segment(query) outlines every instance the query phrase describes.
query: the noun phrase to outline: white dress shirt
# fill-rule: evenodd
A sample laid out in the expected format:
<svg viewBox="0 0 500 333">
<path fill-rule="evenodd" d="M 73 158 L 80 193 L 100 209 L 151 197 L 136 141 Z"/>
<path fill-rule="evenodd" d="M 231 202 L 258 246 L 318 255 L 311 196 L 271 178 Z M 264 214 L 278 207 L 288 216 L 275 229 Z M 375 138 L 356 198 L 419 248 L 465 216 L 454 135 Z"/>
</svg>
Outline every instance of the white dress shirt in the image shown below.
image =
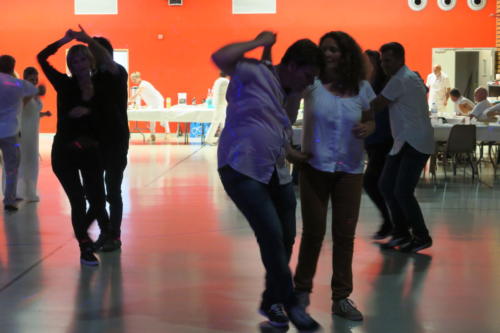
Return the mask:
<svg viewBox="0 0 500 333">
<path fill-rule="evenodd" d="M 391 130 L 394 140 L 394 145 L 389 155 L 397 155 L 406 142 L 419 152 L 426 154 L 434 154 L 434 141 L 433 130 L 428 113 L 429 111 L 426 95 L 426 89 L 422 80 L 419 76 L 404 65 L 396 74 L 392 76 L 387 84 L 380 94 L 390 101 L 389 108 Z"/>
</svg>

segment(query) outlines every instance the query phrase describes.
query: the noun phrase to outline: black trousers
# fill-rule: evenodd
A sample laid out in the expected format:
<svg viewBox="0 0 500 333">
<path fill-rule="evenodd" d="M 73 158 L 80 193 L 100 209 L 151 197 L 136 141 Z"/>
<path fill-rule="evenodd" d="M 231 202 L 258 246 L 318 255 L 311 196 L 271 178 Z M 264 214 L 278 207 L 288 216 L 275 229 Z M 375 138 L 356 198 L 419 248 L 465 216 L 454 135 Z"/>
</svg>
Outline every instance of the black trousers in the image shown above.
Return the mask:
<svg viewBox="0 0 500 333">
<path fill-rule="evenodd" d="M 79 148 L 68 143 L 54 143 L 52 147 L 51 159 L 52 161 L 52 169 L 60 182 L 70 202 L 71 208 L 71 218 L 74 231 L 76 237 L 79 242 L 88 241 L 89 237 L 87 231 L 89 224 L 86 217 L 86 199 L 89 203 L 89 209 L 92 210 L 97 218 L 104 223 L 109 223 L 105 206 L 105 201 L 104 180 L 102 176 L 102 168 L 100 154 L 97 148 Z"/>
<path fill-rule="evenodd" d="M 90 208 L 87 214 L 87 220 L 90 224 L 96 217 L 101 231 L 113 238 L 119 238 L 121 235 L 121 227 L 123 212 L 123 204 L 121 188 L 124 171 L 127 165 L 128 143 L 126 145 L 108 146 L 101 146 L 101 158 L 102 164 L 101 175 L 104 174 L 104 179 L 106 190 L 106 199 L 109 204 L 109 219 L 100 220 L 97 213 Z"/>
<path fill-rule="evenodd" d="M 413 236 L 420 239 L 425 239 L 429 237 L 429 232 L 425 224 L 424 218 L 417 200 L 414 193 L 422 172 L 430 155 L 419 152 L 406 142 L 398 154 L 387 158 L 379 185 L 391 213 L 392 219 L 394 226 L 394 237 L 402 237 Z"/>
<path fill-rule="evenodd" d="M 384 143 L 366 145 L 365 147 L 368 157 L 368 162 L 363 181 L 363 188 L 378 209 L 382 217 L 383 221 L 381 229 L 388 230 L 392 230 L 392 225 L 389 210 L 380 190 L 379 186 L 379 182 L 388 154 L 390 151 L 393 144 L 392 140 Z"/>
</svg>

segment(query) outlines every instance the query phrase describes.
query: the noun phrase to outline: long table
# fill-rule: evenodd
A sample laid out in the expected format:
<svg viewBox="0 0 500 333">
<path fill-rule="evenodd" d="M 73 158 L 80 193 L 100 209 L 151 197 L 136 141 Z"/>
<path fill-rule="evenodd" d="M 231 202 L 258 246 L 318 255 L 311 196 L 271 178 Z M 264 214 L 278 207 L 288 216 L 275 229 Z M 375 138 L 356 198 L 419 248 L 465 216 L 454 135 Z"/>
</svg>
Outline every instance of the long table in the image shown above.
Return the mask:
<svg viewBox="0 0 500 333">
<path fill-rule="evenodd" d="M 203 105 L 186 105 L 184 106 L 176 105 L 169 108 L 154 109 L 150 108 L 140 109 L 129 109 L 127 112 L 129 121 L 161 121 L 184 122 L 202 122 L 211 123 L 215 109 L 207 107 Z"/>
<path fill-rule="evenodd" d="M 475 124 L 476 128 L 476 137 L 477 141 L 500 142 L 500 124 L 493 123 L 487 124 L 477 123 L 479 124 Z M 435 141 L 447 141 L 452 127 L 455 125 L 451 124 L 442 124 L 440 125 L 433 125 L 434 131 L 434 137 Z"/>
<path fill-rule="evenodd" d="M 169 108 L 153 109 L 154 108 L 134 109 L 129 109 L 127 113 L 129 121 L 149 121 L 160 122 L 164 121 L 171 122 L 192 123 L 196 122 L 203 123 L 211 123 L 213 120 L 215 109 L 206 107 L 205 105 L 175 105 Z M 189 143 L 189 134 L 185 132 L 185 142 Z M 139 131 L 143 137 L 145 141 L 143 133 Z"/>
<path fill-rule="evenodd" d="M 498 142 L 500 143 L 500 124 L 494 123 L 487 124 L 479 123 L 475 124 L 476 128 L 476 135 L 477 141 Z M 447 141 L 452 127 L 455 125 L 453 124 L 437 124 L 433 125 L 434 133 L 434 139 L 436 142 L 441 141 Z M 292 142 L 295 144 L 301 144 L 302 128 L 293 127 L 293 138 Z"/>
</svg>

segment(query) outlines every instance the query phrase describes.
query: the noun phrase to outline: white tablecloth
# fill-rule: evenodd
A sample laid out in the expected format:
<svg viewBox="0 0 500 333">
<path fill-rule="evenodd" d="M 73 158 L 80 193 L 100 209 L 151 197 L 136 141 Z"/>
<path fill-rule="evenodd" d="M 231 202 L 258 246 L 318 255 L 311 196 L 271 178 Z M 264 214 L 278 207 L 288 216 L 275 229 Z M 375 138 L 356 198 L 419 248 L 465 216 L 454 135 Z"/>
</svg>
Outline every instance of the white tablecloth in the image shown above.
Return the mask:
<svg viewBox="0 0 500 333">
<path fill-rule="evenodd" d="M 477 141 L 491 141 L 500 142 L 500 124 L 493 123 L 488 125 L 484 124 L 476 124 L 476 135 Z M 434 137 L 435 141 L 447 141 L 452 127 L 455 125 L 451 124 L 442 124 L 440 125 L 433 125 L 434 131 Z M 302 128 L 293 128 L 293 144 L 301 144 Z"/>
<path fill-rule="evenodd" d="M 476 137 L 477 141 L 491 141 L 500 142 L 500 124 L 493 123 L 495 124 L 475 124 L 476 128 Z M 434 135 L 435 141 L 447 141 L 453 124 L 443 124 L 441 125 L 433 125 L 434 131 Z"/>
<path fill-rule="evenodd" d="M 205 105 L 176 105 L 169 108 L 157 109 L 148 108 L 142 109 L 129 109 L 127 113 L 129 121 L 159 121 L 182 122 L 203 122 L 208 123 L 212 122 L 215 110 L 215 109 L 206 107 Z"/>
</svg>

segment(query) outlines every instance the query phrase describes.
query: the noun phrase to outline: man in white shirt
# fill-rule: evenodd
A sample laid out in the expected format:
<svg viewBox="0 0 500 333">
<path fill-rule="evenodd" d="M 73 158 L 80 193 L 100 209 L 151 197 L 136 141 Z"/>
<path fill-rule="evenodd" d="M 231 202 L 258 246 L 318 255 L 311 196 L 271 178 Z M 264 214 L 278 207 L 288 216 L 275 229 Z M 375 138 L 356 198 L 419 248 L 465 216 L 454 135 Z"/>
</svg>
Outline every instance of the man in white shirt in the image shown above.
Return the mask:
<svg viewBox="0 0 500 333">
<path fill-rule="evenodd" d="M 472 101 L 465 97 L 461 95 L 460 91 L 455 88 L 450 91 L 450 99 L 454 104 L 454 109 L 455 115 L 463 116 L 464 115 L 468 115 L 473 109 L 475 105 Z"/>
<path fill-rule="evenodd" d="M 409 69 L 405 64 L 405 55 L 403 45 L 394 42 L 386 44 L 381 47 L 381 61 L 384 72 L 391 78 L 378 97 L 372 103 L 373 109 L 378 112 L 389 106 L 391 129 L 394 140 L 394 144 L 386 161 L 380 181 L 381 191 L 388 205 L 394 225 L 394 230 L 392 238 L 389 242 L 382 244 L 382 248 L 388 249 L 398 247 L 403 252 L 416 252 L 432 246 L 432 239 L 429 235 L 419 204 L 415 197 L 414 192 L 420 178 L 421 173 L 430 155 L 434 153 L 434 142 L 433 131 L 428 114 L 428 108 L 425 85 L 418 75 Z"/>
<path fill-rule="evenodd" d="M 141 72 L 135 72 L 130 75 L 131 82 L 139 86 L 129 100 L 129 104 L 136 102 L 140 103 L 142 99 L 145 103 L 147 108 L 158 109 L 164 109 L 164 99 L 160 92 L 149 82 L 141 79 Z M 151 141 L 155 141 L 155 133 L 156 121 L 150 121 L 150 122 Z M 162 124 L 165 128 L 165 132 L 169 134 L 169 126 L 168 121 Z"/>
<path fill-rule="evenodd" d="M 487 122 L 496 121 L 496 118 L 493 117 L 493 114 L 489 114 L 485 111 L 493 105 L 487 100 L 488 92 L 486 88 L 482 87 L 478 87 L 474 93 L 474 98 L 477 103 L 469 116 L 471 118 L 476 118 L 477 120 Z"/>
<path fill-rule="evenodd" d="M 426 86 L 429 88 L 428 101 L 429 106 L 432 106 L 434 102 L 437 108 L 438 112 L 445 112 L 450 91 L 450 84 L 448 76 L 442 72 L 441 65 L 434 65 L 433 73 L 429 74 L 426 81 Z"/>
<path fill-rule="evenodd" d="M 22 109 L 24 99 L 34 97 L 37 93 L 37 88 L 32 84 L 27 81 L 16 79 L 14 75 L 15 59 L 11 56 L 3 54 L 0 58 L 0 150 L 2 151 L 6 176 L 5 193 L 3 202 L 6 211 L 17 211 L 16 200 L 17 177 L 20 159 L 20 153 L 18 139 L 19 128 L 18 117 Z"/>
</svg>

